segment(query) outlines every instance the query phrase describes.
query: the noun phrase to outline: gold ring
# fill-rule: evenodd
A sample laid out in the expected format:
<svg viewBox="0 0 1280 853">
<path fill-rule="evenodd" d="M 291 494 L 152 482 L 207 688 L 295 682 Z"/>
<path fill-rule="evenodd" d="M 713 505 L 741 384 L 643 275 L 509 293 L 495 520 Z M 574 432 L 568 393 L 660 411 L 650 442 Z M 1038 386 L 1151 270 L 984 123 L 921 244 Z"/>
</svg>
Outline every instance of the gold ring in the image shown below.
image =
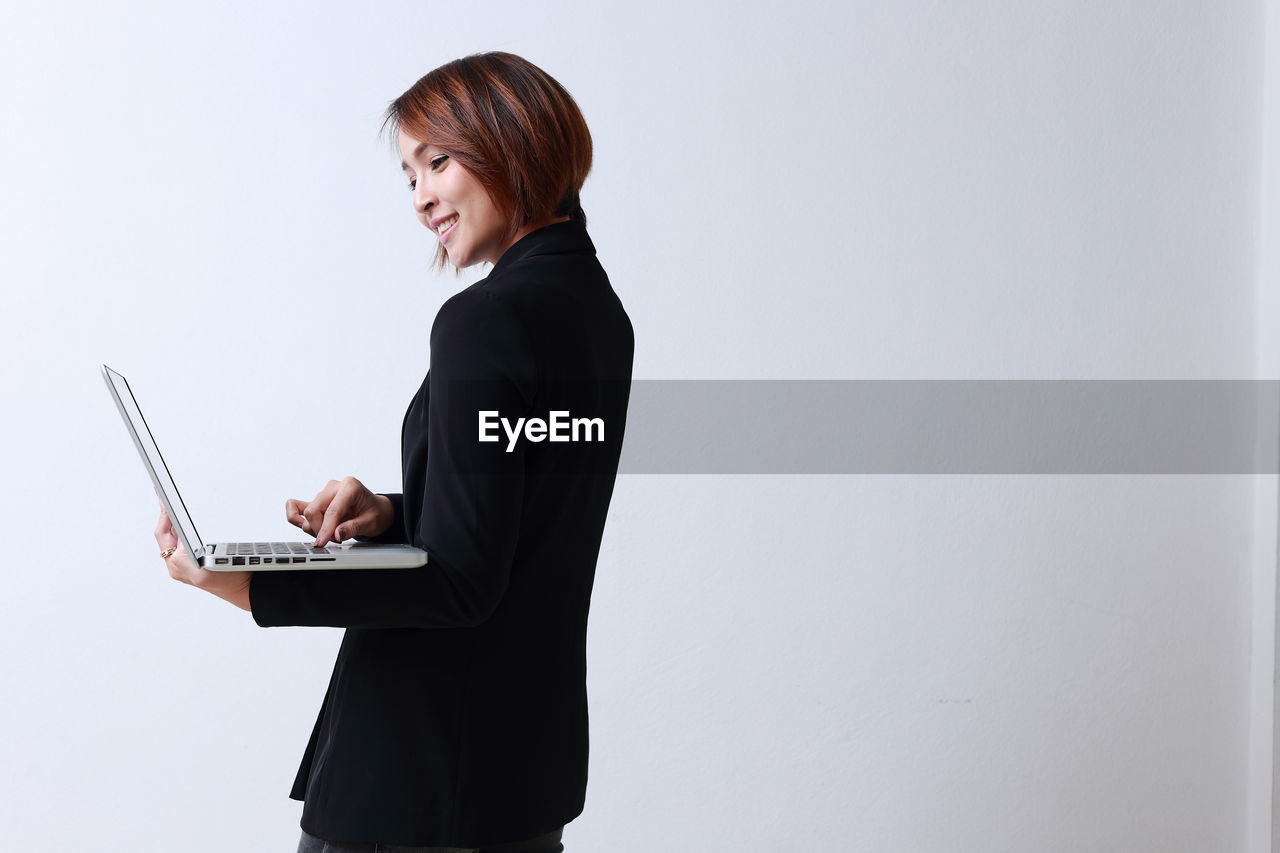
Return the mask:
<svg viewBox="0 0 1280 853">
<path fill-rule="evenodd" d="M 164 550 L 159 553 L 163 560 L 168 558 L 177 550 L 177 546 L 173 546 Z"/>
</svg>

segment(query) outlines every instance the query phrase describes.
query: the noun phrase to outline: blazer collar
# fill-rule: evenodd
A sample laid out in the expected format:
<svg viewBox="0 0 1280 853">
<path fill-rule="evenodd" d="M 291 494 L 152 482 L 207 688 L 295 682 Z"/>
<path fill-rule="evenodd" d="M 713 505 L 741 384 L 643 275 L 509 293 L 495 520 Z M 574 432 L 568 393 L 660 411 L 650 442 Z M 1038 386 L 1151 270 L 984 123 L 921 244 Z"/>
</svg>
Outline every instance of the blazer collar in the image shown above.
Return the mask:
<svg viewBox="0 0 1280 853">
<path fill-rule="evenodd" d="M 487 277 L 492 277 L 524 258 L 537 255 L 561 253 L 596 254 L 596 249 L 587 232 L 585 224 L 579 220 L 571 219 L 564 222 L 553 223 L 528 233 L 507 249 L 494 266 Z"/>
</svg>

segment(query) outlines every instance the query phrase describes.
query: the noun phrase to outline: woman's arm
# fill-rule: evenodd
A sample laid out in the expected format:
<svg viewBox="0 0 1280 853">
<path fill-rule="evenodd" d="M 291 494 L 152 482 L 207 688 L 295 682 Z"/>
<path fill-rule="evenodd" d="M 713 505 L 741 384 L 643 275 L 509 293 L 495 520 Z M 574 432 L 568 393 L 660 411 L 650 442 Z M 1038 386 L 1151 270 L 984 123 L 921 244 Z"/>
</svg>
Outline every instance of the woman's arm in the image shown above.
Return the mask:
<svg viewBox="0 0 1280 853">
<path fill-rule="evenodd" d="M 425 424 L 409 424 L 408 442 L 430 448 L 422 482 L 407 482 L 399 510 L 416 514 L 400 526 L 411 532 L 410 543 L 429 552 L 428 564 L 414 569 L 258 572 L 248 588 L 255 620 L 262 626 L 303 625 L 346 627 L 448 627 L 480 624 L 494 611 L 505 592 L 519 534 L 525 471 L 523 441 L 508 453 L 505 442 L 489 443 L 478 441 L 478 410 L 492 410 L 512 419 L 526 414 L 536 386 L 536 366 L 528 339 L 512 309 L 488 291 L 482 289 L 458 293 L 442 307 L 431 333 L 430 405 Z"/>
</svg>

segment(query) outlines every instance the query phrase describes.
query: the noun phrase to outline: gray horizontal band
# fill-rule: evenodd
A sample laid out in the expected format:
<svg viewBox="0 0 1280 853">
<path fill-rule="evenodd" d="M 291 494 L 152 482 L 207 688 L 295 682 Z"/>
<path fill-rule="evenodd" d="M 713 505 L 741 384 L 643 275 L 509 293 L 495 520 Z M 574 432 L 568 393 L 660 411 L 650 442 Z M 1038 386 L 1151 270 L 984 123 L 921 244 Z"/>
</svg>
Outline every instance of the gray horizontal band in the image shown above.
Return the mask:
<svg viewBox="0 0 1280 853">
<path fill-rule="evenodd" d="M 642 474 L 1274 474 L 1280 472 L 1280 380 L 634 380 L 619 473 Z"/>
</svg>

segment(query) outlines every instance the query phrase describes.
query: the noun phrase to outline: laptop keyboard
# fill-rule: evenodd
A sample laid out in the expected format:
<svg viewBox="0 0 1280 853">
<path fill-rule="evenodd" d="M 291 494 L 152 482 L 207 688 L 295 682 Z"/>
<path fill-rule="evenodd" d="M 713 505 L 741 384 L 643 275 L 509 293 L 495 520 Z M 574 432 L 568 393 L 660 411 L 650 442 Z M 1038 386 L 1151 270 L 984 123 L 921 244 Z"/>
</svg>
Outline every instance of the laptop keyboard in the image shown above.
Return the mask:
<svg viewBox="0 0 1280 853">
<path fill-rule="evenodd" d="M 289 564 L 336 563 L 338 559 L 336 555 L 345 550 L 344 546 L 316 548 L 306 542 L 257 542 L 253 543 L 230 543 L 220 544 L 214 558 L 215 566 L 255 566 Z"/>
<path fill-rule="evenodd" d="M 317 548 L 302 542 L 275 542 L 271 543 L 257 542 L 255 543 L 227 543 L 225 547 L 225 554 L 229 556 L 282 556 L 324 554 L 334 553 L 327 547 Z"/>
</svg>

